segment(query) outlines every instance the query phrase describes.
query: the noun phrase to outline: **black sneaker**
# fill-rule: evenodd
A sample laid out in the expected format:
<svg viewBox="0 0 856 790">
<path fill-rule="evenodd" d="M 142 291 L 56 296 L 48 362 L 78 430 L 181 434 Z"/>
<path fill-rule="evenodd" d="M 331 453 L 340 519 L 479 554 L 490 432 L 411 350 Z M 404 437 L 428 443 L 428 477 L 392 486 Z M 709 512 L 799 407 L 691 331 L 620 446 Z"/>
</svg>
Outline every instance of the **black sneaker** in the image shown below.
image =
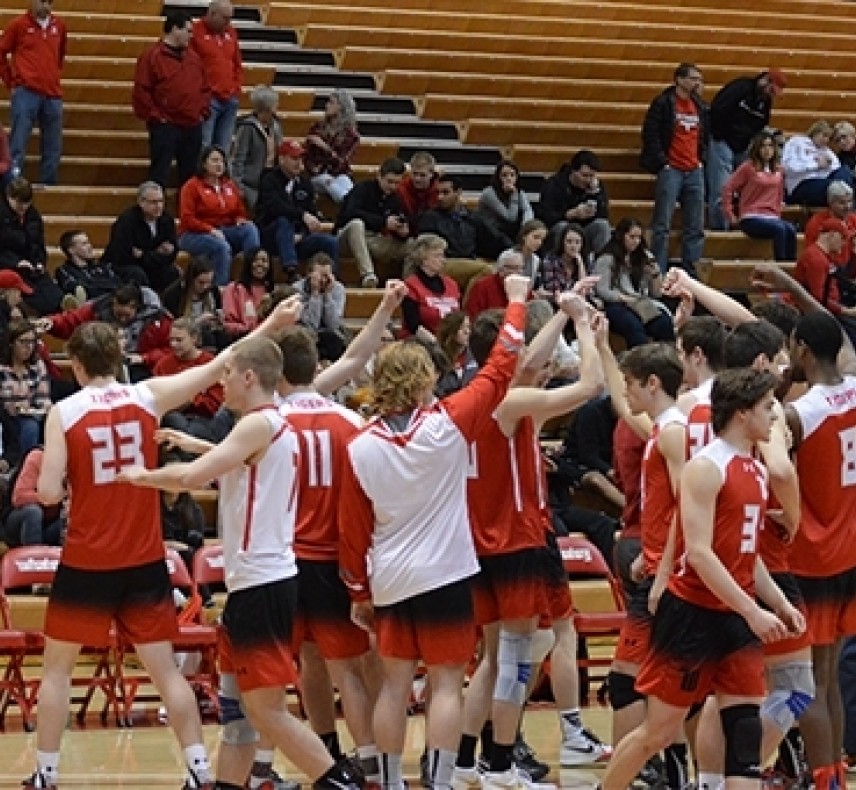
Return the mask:
<svg viewBox="0 0 856 790">
<path fill-rule="evenodd" d="M 546 777 L 550 770 L 550 768 L 548 764 L 537 759 L 536 754 L 519 733 L 513 746 L 512 757 L 514 764 L 518 770 L 525 773 L 531 781 L 537 782 Z"/>
<path fill-rule="evenodd" d="M 420 783 L 422 787 L 427 788 L 431 787 L 431 779 L 429 769 L 429 762 L 427 749 L 421 753 L 419 761 L 420 775 Z"/>
<path fill-rule="evenodd" d="M 362 790 L 365 783 L 365 778 L 360 769 L 346 756 L 337 762 L 328 772 L 313 784 L 314 790 Z"/>
<path fill-rule="evenodd" d="M 26 790 L 57 790 L 57 786 L 54 784 L 49 782 L 40 772 L 36 771 L 29 777 L 22 781 L 22 787 Z"/>
</svg>

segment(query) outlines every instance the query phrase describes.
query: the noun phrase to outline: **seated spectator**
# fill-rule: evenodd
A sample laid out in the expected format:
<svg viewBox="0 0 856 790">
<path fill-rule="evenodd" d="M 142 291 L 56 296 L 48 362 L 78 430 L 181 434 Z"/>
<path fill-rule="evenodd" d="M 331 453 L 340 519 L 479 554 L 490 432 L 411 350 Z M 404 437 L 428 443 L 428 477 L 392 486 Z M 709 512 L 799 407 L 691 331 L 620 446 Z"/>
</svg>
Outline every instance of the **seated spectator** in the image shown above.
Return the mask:
<svg viewBox="0 0 856 790">
<path fill-rule="evenodd" d="M 468 209 L 462 201 L 463 188 L 460 179 L 454 175 L 441 175 L 438 180 L 438 203 L 436 207 L 425 212 L 420 219 L 418 227 L 419 234 L 432 233 L 442 237 L 447 243 L 446 273 L 456 280 L 462 292 L 466 292 L 469 283 L 478 277 L 490 274 L 493 267 L 487 262 L 474 260 L 478 257 L 489 231 L 482 218 Z"/>
<path fill-rule="evenodd" d="M 438 176 L 436 169 L 436 160 L 430 153 L 423 151 L 417 151 L 411 157 L 409 164 L 409 172 L 405 174 L 398 187 L 398 194 L 403 208 L 403 212 L 411 231 L 411 235 L 415 235 L 419 220 L 426 211 L 437 206 Z"/>
<path fill-rule="evenodd" d="M 603 302 L 611 330 L 622 336 L 629 347 L 647 343 L 650 338 L 656 340 L 674 340 L 674 330 L 671 317 L 656 300 L 661 296 L 662 274 L 656 262 L 647 249 L 641 224 L 637 220 L 625 218 L 618 223 L 608 244 L 596 259 L 594 273 L 600 278 L 596 286 L 596 294 Z"/>
<path fill-rule="evenodd" d="M 262 244 L 268 252 L 278 256 L 289 281 L 297 279 L 298 261 L 307 259 L 318 252 L 324 252 L 336 261 L 338 253 L 338 243 L 336 237 L 324 232 L 322 223 L 315 201 L 315 192 L 311 180 L 303 171 L 303 146 L 295 141 L 286 140 L 278 147 L 278 163 L 276 167 L 266 172 L 262 178 L 259 198 L 256 208 L 256 216 Z"/>
<path fill-rule="evenodd" d="M 441 319 L 449 313 L 460 309 L 460 291 L 456 282 L 450 277 L 444 275 L 446 241 L 436 234 L 424 233 L 418 236 L 413 247 L 412 257 L 414 272 L 404 280 L 408 292 L 402 303 L 402 333 L 404 337 L 414 336 L 418 339 L 434 343 Z"/>
<path fill-rule="evenodd" d="M 842 181 L 833 181 L 827 189 L 827 208 L 814 213 L 805 225 L 804 238 L 805 246 L 812 244 L 818 240 L 820 226 L 828 219 L 837 219 L 844 223 L 848 231 L 848 238 L 852 241 L 856 236 L 856 214 L 853 210 L 853 189 Z M 829 253 L 830 258 L 837 266 L 847 266 L 852 256 L 852 245 L 849 243 L 842 246 L 839 251 Z"/>
<path fill-rule="evenodd" d="M 530 283 L 533 289 L 540 276 L 541 260 L 538 254 L 540 252 L 547 234 L 546 226 L 541 220 L 531 219 L 524 223 L 521 227 L 513 250 L 520 253 L 523 259 L 524 266 L 522 274 L 530 278 Z"/>
<path fill-rule="evenodd" d="M 565 222 L 573 222 L 582 227 L 588 248 L 597 254 L 610 239 L 609 206 L 606 191 L 599 177 L 602 168 L 598 158 L 592 151 L 584 149 L 577 152 L 558 172 L 547 179 L 542 188 L 536 214 L 547 226 L 552 234 L 558 232 L 555 228 Z"/>
<path fill-rule="evenodd" d="M 300 323 L 316 332 L 319 336 L 325 332 L 332 332 L 344 340 L 343 327 L 346 299 L 346 290 L 344 285 L 336 280 L 332 258 L 321 252 L 315 254 L 308 263 L 305 278 L 293 284 L 303 300 L 303 309 L 300 319 Z"/>
<path fill-rule="evenodd" d="M 0 270 L 0 334 L 4 334 L 11 319 L 23 318 L 22 303 L 23 296 L 32 292 L 30 286 L 25 283 L 18 273 L 13 270 Z"/>
<path fill-rule="evenodd" d="M 520 233 L 523 224 L 534 218 L 534 213 L 527 196 L 519 187 L 519 169 L 511 160 L 503 159 L 496 167 L 490 183 L 482 192 L 479 198 L 478 209 L 479 213 L 495 237 L 498 245 L 496 256 L 503 250 L 513 246 Z"/>
<path fill-rule="evenodd" d="M 306 139 L 305 167 L 316 190 L 329 196 L 337 203 L 341 203 L 354 185 L 351 173 L 351 165 L 359 144 L 355 101 L 345 89 L 336 89 L 330 95 L 325 107 L 324 117 L 312 125 Z"/>
<path fill-rule="evenodd" d="M 244 256 L 242 268 L 238 281 L 231 282 L 221 290 L 224 327 L 232 338 L 238 338 L 248 333 L 257 326 L 260 305 L 265 296 L 271 293 L 274 287 L 273 270 L 267 250 L 260 248 Z"/>
<path fill-rule="evenodd" d="M 836 180 L 843 181 L 853 187 L 853 174 L 850 169 L 841 165 L 838 158 L 829 146 L 833 129 L 827 121 L 816 121 L 805 135 L 798 134 L 793 136 L 786 142 L 782 156 L 782 163 L 785 174 L 786 199 L 788 203 L 817 207 L 826 206 L 826 192 L 829 184 Z"/>
<path fill-rule="evenodd" d="M 157 361 L 169 351 L 169 332 L 172 319 L 161 306 L 147 303 L 140 286 L 133 282 L 121 285 L 112 295 L 101 297 L 76 309 L 38 320 L 39 329 L 61 339 L 68 339 L 78 325 L 91 321 L 101 321 L 111 324 L 123 333 L 130 381 L 136 382 L 149 377 Z"/>
<path fill-rule="evenodd" d="M 494 273 L 488 276 L 481 277 L 472 283 L 466 295 L 464 302 L 464 309 L 472 321 L 483 311 L 489 309 L 504 309 L 508 303 L 504 285 L 505 279 L 512 274 L 518 275 L 523 273 L 524 267 L 522 255 L 514 250 L 506 250 L 497 259 Z"/>
<path fill-rule="evenodd" d="M 839 121 L 834 125 L 832 141 L 841 164 L 849 168 L 851 172 L 856 171 L 856 127 L 848 121 Z"/>
<path fill-rule="evenodd" d="M 32 292 L 24 296 L 25 307 L 30 314 L 43 315 L 59 310 L 62 293 L 51 276 L 46 272 L 47 256 L 42 216 L 33 204 L 33 192 L 31 184 L 23 178 L 15 178 L 7 186 L 4 193 L 4 199 L 0 199 L 0 269 L 14 270 L 31 288 Z"/>
<path fill-rule="evenodd" d="M 435 391 L 438 399 L 461 389 L 471 381 L 478 371 L 478 366 L 469 346 L 471 323 L 469 316 L 463 311 L 457 310 L 441 318 L 437 332 L 437 343 L 445 355 L 449 363 L 445 372 L 438 381 Z"/>
<path fill-rule="evenodd" d="M 735 224 L 734 201 L 736 196 L 740 229 L 749 237 L 755 239 L 772 239 L 775 261 L 791 261 L 796 259 L 796 228 L 781 217 L 784 194 L 784 177 L 779 161 L 778 151 L 772 134 L 765 131 L 753 138 L 748 151 L 748 159 L 727 179 L 722 192 L 722 206 L 724 214 L 730 224 Z"/>
<path fill-rule="evenodd" d="M 111 226 L 109 242 L 103 257 L 110 262 L 117 274 L 126 281 L 150 287 L 159 293 L 180 277 L 180 270 L 175 264 L 177 254 L 176 225 L 174 218 L 164 210 L 164 195 L 162 187 L 154 181 L 145 181 L 137 189 L 137 203 L 120 214 Z"/>
<path fill-rule="evenodd" d="M 193 557 L 197 550 L 203 546 L 205 541 L 205 518 L 202 509 L 189 492 L 160 491 L 162 531 L 164 543 L 178 552 L 188 568 L 193 568 Z M 205 594 L 200 589 L 203 599 L 210 599 L 210 591 Z M 182 461 L 181 455 L 177 453 L 174 462 Z"/>
<path fill-rule="evenodd" d="M 48 505 L 42 505 L 38 494 L 37 485 L 42 466 L 44 451 L 39 445 L 30 449 L 10 477 L 8 484 L 10 493 L 8 510 L 3 520 L 3 527 L 0 531 L 0 539 L 11 547 L 37 545 L 60 546 L 65 530 L 66 520 L 64 512 L 67 503 Z"/>
<path fill-rule="evenodd" d="M 176 374 L 205 364 L 214 357 L 211 353 L 200 348 L 200 332 L 194 321 L 188 318 L 177 318 L 170 327 L 169 339 L 170 351 L 158 360 L 153 371 L 153 376 L 167 376 Z M 164 416 L 162 423 L 165 427 L 181 428 L 183 420 L 167 420 L 168 417 L 176 412 L 184 418 L 199 418 L 206 420 L 212 418 L 223 404 L 224 397 L 223 386 L 217 382 L 196 395 L 190 403 Z"/>
<path fill-rule="evenodd" d="M 411 247 L 409 239 L 410 231 L 397 190 L 406 169 L 404 164 L 399 158 L 387 158 L 381 165 L 376 178 L 358 183 L 348 194 L 341 207 L 336 222 L 341 255 L 356 257 L 363 287 L 376 288 L 380 281 L 375 271 L 375 263 L 385 268 L 390 275 L 400 276 L 403 264 Z"/>
<path fill-rule="evenodd" d="M 575 283 L 587 275 L 586 260 L 589 256 L 583 228 L 575 222 L 565 223 L 555 242 L 555 247 L 547 253 L 541 262 L 539 275 L 536 279 L 536 293 L 554 303 L 558 294 L 571 289 Z"/>
<path fill-rule="evenodd" d="M 66 258 L 65 262 L 57 268 L 55 275 L 56 281 L 64 294 L 72 296 L 74 300 L 71 306 L 76 307 L 89 300 L 112 293 L 123 282 L 108 262 L 98 260 L 93 247 L 86 233 L 77 229 L 63 232 L 58 243 Z M 67 307 L 67 300 L 63 298 L 63 307 Z"/>
<path fill-rule="evenodd" d="M 215 285 L 213 267 L 207 258 L 193 258 L 188 265 L 181 280 L 174 283 L 163 293 L 163 305 L 174 318 L 188 318 L 193 321 L 198 331 L 202 347 L 215 350 L 223 349 L 230 342 L 224 328 L 222 303 L 220 291 Z"/>
<path fill-rule="evenodd" d="M 0 405 L 11 417 L 11 421 L 17 434 L 19 450 L 22 456 L 42 442 L 44 420 L 51 405 L 50 394 L 50 382 L 47 367 L 38 354 L 36 326 L 23 319 L 16 319 L 9 323 L 0 351 Z"/>
<path fill-rule="evenodd" d="M 203 149 L 200 158 L 200 165 L 196 175 L 185 182 L 180 191 L 180 212 L 182 233 L 179 239 L 179 248 L 188 252 L 192 255 L 208 257 L 213 264 L 217 286 L 222 286 L 230 281 L 232 255 L 239 250 L 245 254 L 261 245 L 256 225 L 247 219 L 238 187 L 228 174 L 225 155 L 222 149 L 212 145 Z"/>
<path fill-rule="evenodd" d="M 248 213 L 255 210 L 263 174 L 277 165 L 277 152 L 283 139 L 283 130 L 276 113 L 278 105 L 278 94 L 271 86 L 261 85 L 254 88 L 250 95 L 252 112 L 238 120 L 232 149 L 231 168 L 232 178 L 237 184 Z"/>
</svg>

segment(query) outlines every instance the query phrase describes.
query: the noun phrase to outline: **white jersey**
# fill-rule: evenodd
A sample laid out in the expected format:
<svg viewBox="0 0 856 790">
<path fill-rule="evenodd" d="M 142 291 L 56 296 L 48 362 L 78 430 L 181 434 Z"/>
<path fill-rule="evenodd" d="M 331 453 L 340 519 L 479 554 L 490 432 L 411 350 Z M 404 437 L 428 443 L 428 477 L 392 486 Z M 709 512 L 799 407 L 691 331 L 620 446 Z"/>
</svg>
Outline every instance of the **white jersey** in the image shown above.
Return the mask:
<svg viewBox="0 0 856 790">
<path fill-rule="evenodd" d="M 257 411 L 270 423 L 271 443 L 258 463 L 242 465 L 219 478 L 226 588 L 232 592 L 296 576 L 297 570 L 293 547 L 297 503 L 298 459 L 297 438 L 287 422 L 272 406 Z"/>
<path fill-rule="evenodd" d="M 418 410 L 405 417 L 407 423 L 394 428 L 382 420 L 374 420 L 350 444 L 348 450 L 354 475 L 374 508 L 374 530 L 369 554 L 372 599 L 375 605 L 389 605 L 475 575 L 479 570 L 472 537 L 466 502 L 466 485 L 469 454 L 467 440 L 441 404 L 429 409 Z"/>
</svg>

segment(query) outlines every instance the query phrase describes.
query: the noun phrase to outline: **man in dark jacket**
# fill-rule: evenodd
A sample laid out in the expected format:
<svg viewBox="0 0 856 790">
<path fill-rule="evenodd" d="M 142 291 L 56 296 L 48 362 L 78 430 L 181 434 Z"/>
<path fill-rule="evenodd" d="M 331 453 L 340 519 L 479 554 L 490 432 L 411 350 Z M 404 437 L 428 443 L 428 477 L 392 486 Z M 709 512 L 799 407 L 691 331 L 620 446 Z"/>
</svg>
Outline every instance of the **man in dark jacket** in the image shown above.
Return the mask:
<svg viewBox="0 0 856 790">
<path fill-rule="evenodd" d="M 80 306 L 83 302 L 113 293 L 123 282 L 108 262 L 98 260 L 92 245 L 86 233 L 78 229 L 64 231 L 60 238 L 59 245 L 67 259 L 55 272 L 56 281 L 64 294 L 74 296 Z M 63 304 L 64 308 L 66 304 L 65 298 Z"/>
<path fill-rule="evenodd" d="M 681 258 L 683 267 L 692 273 L 703 251 L 704 237 L 704 164 L 709 130 L 708 111 L 700 96 L 703 80 L 700 70 L 694 64 L 681 63 L 674 72 L 674 85 L 666 89 L 651 102 L 643 123 L 640 163 L 643 168 L 656 176 L 652 230 L 652 251 L 662 272 L 668 270 L 669 238 L 674 210 L 677 203 L 681 204 L 683 225 Z"/>
<path fill-rule="evenodd" d="M 595 254 L 599 253 L 609 240 L 611 234 L 608 199 L 605 188 L 599 177 L 601 166 L 598 157 L 590 150 L 584 149 L 577 152 L 560 170 L 544 181 L 535 214 L 550 228 L 552 238 L 557 238 L 564 226 L 569 222 L 575 222 L 583 228 L 587 248 Z"/>
<path fill-rule="evenodd" d="M 726 84 L 715 95 L 710 107 L 710 128 L 711 136 L 706 165 L 709 222 L 712 229 L 727 230 L 729 226 L 721 202 L 721 190 L 733 170 L 745 160 L 751 139 L 769 125 L 774 98 L 782 93 L 786 85 L 785 75 L 779 69 L 771 69 L 752 77 L 741 77 Z"/>
<path fill-rule="evenodd" d="M 338 243 L 336 237 L 324 232 L 315 204 L 315 192 L 311 180 L 303 171 L 304 147 L 298 141 L 286 140 L 281 143 L 278 149 L 278 167 L 264 173 L 261 179 L 258 201 L 256 205 L 256 222 L 260 232 L 262 244 L 270 254 L 278 256 L 289 281 L 297 279 L 297 261 L 308 259 L 318 252 L 325 252 L 335 263 L 338 253 Z"/>
<path fill-rule="evenodd" d="M 164 210 L 164 195 L 162 187 L 154 181 L 145 181 L 137 190 L 137 204 L 121 213 L 111 227 L 109 242 L 103 257 L 110 262 L 117 273 L 126 281 L 133 281 L 150 287 L 161 293 L 182 274 L 174 262 L 177 256 L 176 235 L 176 224 L 174 218 Z"/>
</svg>

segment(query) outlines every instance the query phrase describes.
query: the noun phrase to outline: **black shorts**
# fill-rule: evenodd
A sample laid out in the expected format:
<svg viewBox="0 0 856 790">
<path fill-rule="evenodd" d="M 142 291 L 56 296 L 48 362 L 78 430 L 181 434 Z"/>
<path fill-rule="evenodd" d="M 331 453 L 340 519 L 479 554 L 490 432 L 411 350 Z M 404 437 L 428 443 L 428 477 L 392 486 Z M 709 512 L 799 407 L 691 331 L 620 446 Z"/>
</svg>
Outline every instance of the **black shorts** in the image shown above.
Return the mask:
<svg viewBox="0 0 856 790">
<path fill-rule="evenodd" d="M 222 622 L 231 645 L 237 650 L 252 648 L 258 645 L 273 642 L 290 644 L 292 637 L 298 592 L 297 576 L 264 584 L 229 593 L 222 617 Z"/>
</svg>

